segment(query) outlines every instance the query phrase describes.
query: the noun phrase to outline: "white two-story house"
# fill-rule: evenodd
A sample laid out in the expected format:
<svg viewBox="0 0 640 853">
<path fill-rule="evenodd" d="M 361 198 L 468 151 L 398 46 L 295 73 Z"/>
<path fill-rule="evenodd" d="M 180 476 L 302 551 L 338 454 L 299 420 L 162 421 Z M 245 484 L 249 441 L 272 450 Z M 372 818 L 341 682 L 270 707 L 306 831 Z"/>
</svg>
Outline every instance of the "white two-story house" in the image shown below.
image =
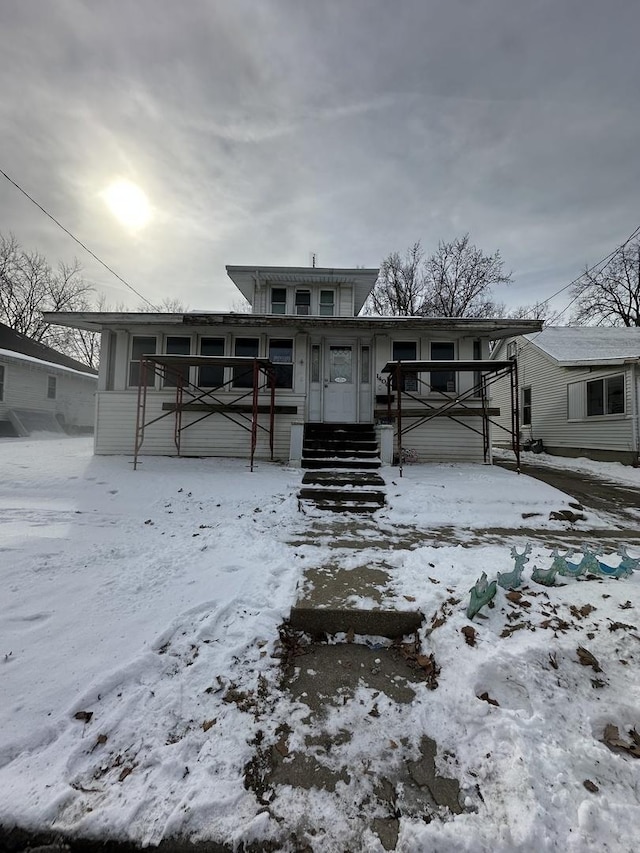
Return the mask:
<svg viewBox="0 0 640 853">
<path fill-rule="evenodd" d="M 301 436 L 307 424 L 375 424 L 393 428 L 398 446 L 397 422 L 402 422 L 402 446 L 420 460 L 488 461 L 480 421 L 487 427 L 491 411 L 490 394 L 480 395 L 478 381 L 498 369 L 489 359 L 490 340 L 538 331 L 539 321 L 359 316 L 378 275 L 378 270 L 281 267 L 227 266 L 227 273 L 251 306 L 251 313 L 175 313 L 59 312 L 46 314 L 47 321 L 102 333 L 95 431 L 96 454 L 161 454 L 247 456 L 249 442 L 256 457 L 300 463 Z M 398 384 L 402 390 L 403 413 L 398 413 Z M 399 360 L 404 368 L 400 379 L 392 369 Z"/>
</svg>

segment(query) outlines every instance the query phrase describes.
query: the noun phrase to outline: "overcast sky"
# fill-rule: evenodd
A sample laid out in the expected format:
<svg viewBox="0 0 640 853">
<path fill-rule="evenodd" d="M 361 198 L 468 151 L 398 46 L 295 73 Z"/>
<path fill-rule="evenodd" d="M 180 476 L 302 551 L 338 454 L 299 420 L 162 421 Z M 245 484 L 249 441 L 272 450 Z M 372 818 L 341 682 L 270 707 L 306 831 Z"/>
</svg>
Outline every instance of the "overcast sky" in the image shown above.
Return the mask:
<svg viewBox="0 0 640 853">
<path fill-rule="evenodd" d="M 494 294 L 511 306 L 543 299 L 623 241 L 640 223 L 640 0 L 153 0 L 2 0 L 0 7 L 0 167 L 152 302 L 178 296 L 192 309 L 230 309 L 238 296 L 224 269 L 226 264 L 307 266 L 314 251 L 320 267 L 378 266 L 384 256 L 420 239 L 426 251 L 466 231 L 485 252 L 500 250 L 515 284 Z M 42 251 L 51 262 L 79 257 L 89 278 L 110 300 L 136 307 L 138 300 L 0 176 L 0 233 L 12 232 L 25 247 Z M 118 178 L 136 183 L 148 196 L 152 215 L 146 227 L 128 228 L 110 212 L 103 193 Z"/>
</svg>

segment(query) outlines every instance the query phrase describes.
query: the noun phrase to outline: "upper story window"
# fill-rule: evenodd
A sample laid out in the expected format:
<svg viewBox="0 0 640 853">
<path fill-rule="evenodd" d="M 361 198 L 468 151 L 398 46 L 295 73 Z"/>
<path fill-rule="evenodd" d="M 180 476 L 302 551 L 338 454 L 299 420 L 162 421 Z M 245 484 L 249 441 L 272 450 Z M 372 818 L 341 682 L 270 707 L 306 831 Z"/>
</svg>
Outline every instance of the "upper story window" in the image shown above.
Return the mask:
<svg viewBox="0 0 640 853">
<path fill-rule="evenodd" d="M 334 316 L 335 310 L 335 294 L 333 290 L 320 290 L 319 301 L 319 316 Z"/>
<path fill-rule="evenodd" d="M 269 342 L 269 358 L 275 366 L 275 388 L 293 388 L 293 339 L 271 339 Z"/>
<path fill-rule="evenodd" d="M 47 376 L 47 399 L 56 399 L 57 380 L 55 376 Z"/>
<path fill-rule="evenodd" d="M 507 345 L 507 359 L 512 360 L 516 358 L 517 354 L 517 346 L 516 341 L 510 341 Z"/>
<path fill-rule="evenodd" d="M 129 386 L 138 386 L 140 379 L 140 360 L 143 355 L 151 355 L 156 353 L 156 336 L 133 336 L 131 346 L 131 359 L 129 365 Z M 155 382 L 155 377 L 153 367 L 149 366 L 147 370 L 144 383 L 148 386 L 153 386 Z"/>
<path fill-rule="evenodd" d="M 586 392 L 587 416 L 619 414 L 624 414 L 625 409 L 624 392 L 624 375 L 619 375 L 586 382 Z"/>
<path fill-rule="evenodd" d="M 296 290 L 295 295 L 295 314 L 301 316 L 307 316 L 311 314 L 311 294 L 310 290 Z"/>
<path fill-rule="evenodd" d="M 234 355 L 239 356 L 257 358 L 259 353 L 259 338 L 237 338 L 235 342 Z M 233 386 L 237 388 L 253 388 L 253 363 L 249 363 L 245 366 L 237 366 L 233 368 Z"/>
<path fill-rule="evenodd" d="M 189 365 L 174 365 L 166 367 L 164 372 L 163 387 L 176 387 L 180 377 L 182 384 L 188 384 L 189 380 Z M 190 337 L 176 336 L 167 336 L 166 341 L 166 353 L 169 355 L 189 355 L 191 348 L 191 341 Z"/>
<path fill-rule="evenodd" d="M 455 371 L 440 370 L 431 372 L 430 382 L 431 390 L 439 392 L 455 392 L 456 388 L 455 375 Z M 431 342 L 431 361 L 451 361 L 455 360 L 455 344 L 452 342 Z"/>
<path fill-rule="evenodd" d="M 220 365 L 204 365 L 199 367 L 198 376 L 198 383 L 199 387 L 216 388 L 224 384 L 224 367 Z M 225 342 L 224 338 L 213 338 L 208 337 L 200 339 L 200 355 L 207 356 L 224 356 Z"/>
<path fill-rule="evenodd" d="M 287 293 L 286 288 L 271 288 L 271 313 L 282 315 L 286 314 L 286 299 Z"/>
</svg>

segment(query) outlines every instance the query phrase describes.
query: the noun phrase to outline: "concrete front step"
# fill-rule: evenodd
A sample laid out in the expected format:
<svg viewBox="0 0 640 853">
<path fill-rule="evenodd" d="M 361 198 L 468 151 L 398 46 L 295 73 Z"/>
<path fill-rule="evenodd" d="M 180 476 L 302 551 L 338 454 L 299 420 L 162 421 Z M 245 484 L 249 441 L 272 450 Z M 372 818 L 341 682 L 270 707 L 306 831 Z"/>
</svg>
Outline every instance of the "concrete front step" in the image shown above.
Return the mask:
<svg viewBox="0 0 640 853">
<path fill-rule="evenodd" d="M 301 467 L 307 469 L 320 469 L 371 470 L 375 470 L 381 467 L 381 461 L 379 457 L 374 459 L 346 458 L 309 458 L 303 457 L 301 461 Z"/>
<path fill-rule="evenodd" d="M 407 611 L 375 609 L 325 608 L 311 607 L 298 604 L 291 609 L 290 620 L 291 626 L 296 630 L 300 630 L 312 636 L 352 632 L 359 635 L 387 637 L 393 639 L 414 633 L 420 628 L 424 615 L 419 611 Z"/>
<path fill-rule="evenodd" d="M 315 471 L 311 470 L 305 472 L 302 481 L 303 486 L 308 485 L 344 486 L 348 485 L 356 487 L 360 486 L 385 487 L 385 480 L 377 473 L 368 471 L 344 471 L 322 470 Z"/>
<path fill-rule="evenodd" d="M 373 503 L 368 503 L 355 501 L 335 500 L 328 498 L 316 498 L 309 501 L 315 508 L 336 513 L 370 514 L 379 510 L 381 505 Z"/>
<path fill-rule="evenodd" d="M 319 487 L 313 488 L 306 488 L 299 490 L 298 497 L 302 499 L 319 500 L 364 503 L 374 503 L 380 506 L 384 505 L 385 501 L 385 496 L 384 492 L 374 490 L 354 489 L 326 488 Z"/>
<path fill-rule="evenodd" d="M 361 459 L 366 460 L 379 458 L 377 447 L 365 450 L 357 450 L 346 448 L 325 447 L 313 449 L 303 448 L 303 458 L 308 459 L 324 459 L 328 458 L 343 459 Z"/>
</svg>

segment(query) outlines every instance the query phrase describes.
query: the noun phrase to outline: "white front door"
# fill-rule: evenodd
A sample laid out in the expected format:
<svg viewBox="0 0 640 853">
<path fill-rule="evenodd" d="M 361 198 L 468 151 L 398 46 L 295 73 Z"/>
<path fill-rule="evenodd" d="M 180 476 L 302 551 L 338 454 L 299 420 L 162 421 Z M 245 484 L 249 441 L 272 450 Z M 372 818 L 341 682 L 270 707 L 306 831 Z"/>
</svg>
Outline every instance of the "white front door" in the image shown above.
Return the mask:
<svg viewBox="0 0 640 853">
<path fill-rule="evenodd" d="M 357 421 L 357 372 L 356 355 L 357 349 L 354 341 L 345 341 L 327 340 L 325 344 L 323 421 L 327 422 L 340 423 L 352 423 Z"/>
</svg>

